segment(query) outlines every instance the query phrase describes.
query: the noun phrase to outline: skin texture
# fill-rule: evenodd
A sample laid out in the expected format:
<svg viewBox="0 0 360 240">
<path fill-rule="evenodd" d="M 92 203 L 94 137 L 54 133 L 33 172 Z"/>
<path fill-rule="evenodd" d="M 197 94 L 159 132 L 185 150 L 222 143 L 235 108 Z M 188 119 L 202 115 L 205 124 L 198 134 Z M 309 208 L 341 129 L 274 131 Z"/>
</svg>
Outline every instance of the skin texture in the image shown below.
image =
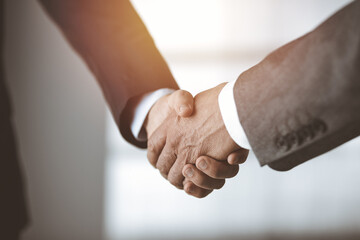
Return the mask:
<svg viewBox="0 0 360 240">
<path fill-rule="evenodd" d="M 144 123 L 148 138 L 152 135 L 155 130 L 162 124 L 169 115 L 174 114 L 180 117 L 184 118 L 188 117 L 192 114 L 193 110 L 194 101 L 193 97 L 189 92 L 182 90 L 178 90 L 173 93 L 165 96 L 159 99 L 150 110 L 148 115 Z"/>
<path fill-rule="evenodd" d="M 180 117 L 178 103 L 191 105 L 188 94 L 174 95 L 178 97 L 169 96 L 165 103 L 169 105 L 170 110 L 166 112 L 163 116 L 161 123 L 153 124 L 148 121 L 146 127 L 148 134 L 148 158 L 151 164 L 158 169 L 163 176 L 172 184 L 180 189 L 184 189 L 187 193 L 196 197 L 204 197 L 209 194 L 212 190 L 221 188 L 225 182 L 225 178 L 229 178 L 235 176 L 239 169 L 238 164 L 243 163 L 247 157 L 248 151 L 239 147 L 230 137 L 224 125 L 218 105 L 217 100 L 218 95 L 225 84 L 222 84 L 214 88 L 203 92 L 195 96 L 193 108 L 186 111 L 188 117 Z M 155 105 L 148 115 L 149 119 L 157 115 L 157 111 L 162 110 L 167 110 L 159 99 L 159 106 Z"/>
<path fill-rule="evenodd" d="M 199 198 L 203 198 L 209 194 L 215 189 L 220 189 L 225 183 L 225 178 L 231 178 L 236 176 L 239 170 L 239 165 L 245 162 L 247 158 L 248 154 L 248 150 L 242 149 L 232 153 L 228 157 L 227 162 L 223 161 L 218 161 L 212 158 L 206 156 L 202 156 L 197 159 L 195 164 L 186 164 L 182 171 L 182 172 L 185 177 L 185 179 L 183 183 L 185 192 L 191 195 Z M 190 168 L 191 178 L 188 174 Z"/>
</svg>

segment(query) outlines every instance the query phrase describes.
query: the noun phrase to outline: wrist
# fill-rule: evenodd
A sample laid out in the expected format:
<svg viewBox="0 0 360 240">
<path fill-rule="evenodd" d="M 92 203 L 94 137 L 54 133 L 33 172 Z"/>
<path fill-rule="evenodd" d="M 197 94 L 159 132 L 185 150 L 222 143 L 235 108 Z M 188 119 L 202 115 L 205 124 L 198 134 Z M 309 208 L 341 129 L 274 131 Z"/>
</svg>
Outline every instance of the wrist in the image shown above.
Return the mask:
<svg viewBox="0 0 360 240">
<path fill-rule="evenodd" d="M 166 94 L 168 95 L 163 96 L 156 101 L 150 109 L 145 119 L 143 127 L 145 134 L 146 132 L 147 139 L 149 139 L 153 132 L 157 129 L 170 113 L 170 109 L 168 103 L 168 98 L 170 94 Z"/>
<path fill-rule="evenodd" d="M 218 96 L 218 104 L 224 124 L 228 133 L 235 143 L 239 146 L 243 148 L 250 149 L 250 146 L 243 128 L 242 127 L 238 115 L 236 104 L 234 97 L 234 86 L 236 81 L 233 81 L 226 84 L 222 89 Z"/>
<path fill-rule="evenodd" d="M 139 99 L 137 103 L 134 107 L 134 112 L 133 119 L 131 123 L 131 130 L 135 138 L 140 141 L 146 141 L 147 139 L 147 128 L 149 120 L 148 119 L 151 111 L 159 100 L 163 97 L 171 93 L 176 90 L 164 88 L 163 89 L 159 89 L 155 91 L 142 95 Z"/>
</svg>

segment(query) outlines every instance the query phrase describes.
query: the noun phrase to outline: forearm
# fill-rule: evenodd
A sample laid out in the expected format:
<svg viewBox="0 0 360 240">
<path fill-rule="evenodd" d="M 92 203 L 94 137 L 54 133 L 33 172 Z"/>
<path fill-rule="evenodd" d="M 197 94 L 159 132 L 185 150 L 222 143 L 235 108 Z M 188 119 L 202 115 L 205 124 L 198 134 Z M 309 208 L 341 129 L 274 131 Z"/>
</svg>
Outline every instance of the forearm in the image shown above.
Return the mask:
<svg viewBox="0 0 360 240">
<path fill-rule="evenodd" d="M 109 104 L 116 122 L 120 125 L 121 119 L 121 114 L 129 100 L 135 97 L 160 88 L 168 88 L 177 89 L 178 87 L 167 65 L 159 52 L 146 28 L 129 1 L 123 0 L 109 0 L 105 1 L 89 0 L 39 0 L 51 17 L 59 27 L 68 41 L 72 46 L 85 61 L 101 86 L 106 99 Z"/>
<path fill-rule="evenodd" d="M 257 65 L 240 75 L 234 87 L 234 94 L 239 117 L 254 152 L 262 165 L 269 165 L 278 170 L 287 170 L 307 160 L 325 152 L 359 135 L 360 131 L 359 125 L 360 115 L 356 109 L 360 109 L 359 58 L 359 52 L 360 34 L 358 26 L 360 9 L 357 1 L 337 13 L 312 32 L 284 46 L 272 53 Z"/>
</svg>

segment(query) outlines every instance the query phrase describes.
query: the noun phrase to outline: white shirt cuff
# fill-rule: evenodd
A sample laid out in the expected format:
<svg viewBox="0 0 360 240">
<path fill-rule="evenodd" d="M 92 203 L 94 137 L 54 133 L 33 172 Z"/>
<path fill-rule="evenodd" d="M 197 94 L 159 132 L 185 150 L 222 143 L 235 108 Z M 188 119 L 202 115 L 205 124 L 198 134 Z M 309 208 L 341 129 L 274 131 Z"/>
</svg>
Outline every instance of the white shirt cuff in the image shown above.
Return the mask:
<svg viewBox="0 0 360 240">
<path fill-rule="evenodd" d="M 235 102 L 233 89 L 236 81 L 233 81 L 226 84 L 221 91 L 218 97 L 218 102 L 221 114 L 226 128 L 229 134 L 233 140 L 236 144 L 243 148 L 250 149 L 250 145 L 247 138 L 245 133 L 240 123 Z"/>
<path fill-rule="evenodd" d="M 140 100 L 137 106 L 135 106 L 134 115 L 133 120 L 130 127 L 131 131 L 135 138 L 139 141 L 146 141 L 146 134 L 144 130 L 143 129 L 143 125 L 148 113 L 153 105 L 155 104 L 157 100 L 166 95 L 170 94 L 176 90 L 173 89 L 163 88 L 143 95 Z"/>
</svg>

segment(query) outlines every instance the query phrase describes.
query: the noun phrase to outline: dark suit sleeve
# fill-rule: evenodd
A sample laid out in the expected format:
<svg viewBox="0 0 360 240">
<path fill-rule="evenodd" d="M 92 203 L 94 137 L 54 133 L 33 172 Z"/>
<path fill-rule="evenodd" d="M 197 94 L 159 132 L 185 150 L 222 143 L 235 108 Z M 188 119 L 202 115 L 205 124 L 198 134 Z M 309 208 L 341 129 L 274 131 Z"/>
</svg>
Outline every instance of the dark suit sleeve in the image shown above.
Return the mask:
<svg viewBox="0 0 360 240">
<path fill-rule="evenodd" d="M 85 61 L 87 65 L 95 76 L 111 109 L 114 118 L 124 138 L 130 142 L 140 147 L 146 147 L 146 143 L 141 143 L 136 141 L 130 131 L 131 106 L 136 101 L 136 97 L 148 92 L 161 88 L 170 88 L 177 89 L 178 87 L 167 65 L 157 49 L 149 33 L 129 1 L 125 0 L 108 0 L 104 1 L 94 0 L 40 0 L 44 8 L 59 27 L 66 38 L 74 49 Z"/>
<path fill-rule="evenodd" d="M 328 151 L 353 138 L 360 135 L 360 1 L 354 1 L 331 17 L 313 31 L 273 52 L 261 62 L 239 76 L 234 88 L 234 97 L 236 102 L 239 118 L 253 150 L 261 165 L 268 165 L 274 169 L 282 171 L 290 169 L 310 159 Z"/>
</svg>

